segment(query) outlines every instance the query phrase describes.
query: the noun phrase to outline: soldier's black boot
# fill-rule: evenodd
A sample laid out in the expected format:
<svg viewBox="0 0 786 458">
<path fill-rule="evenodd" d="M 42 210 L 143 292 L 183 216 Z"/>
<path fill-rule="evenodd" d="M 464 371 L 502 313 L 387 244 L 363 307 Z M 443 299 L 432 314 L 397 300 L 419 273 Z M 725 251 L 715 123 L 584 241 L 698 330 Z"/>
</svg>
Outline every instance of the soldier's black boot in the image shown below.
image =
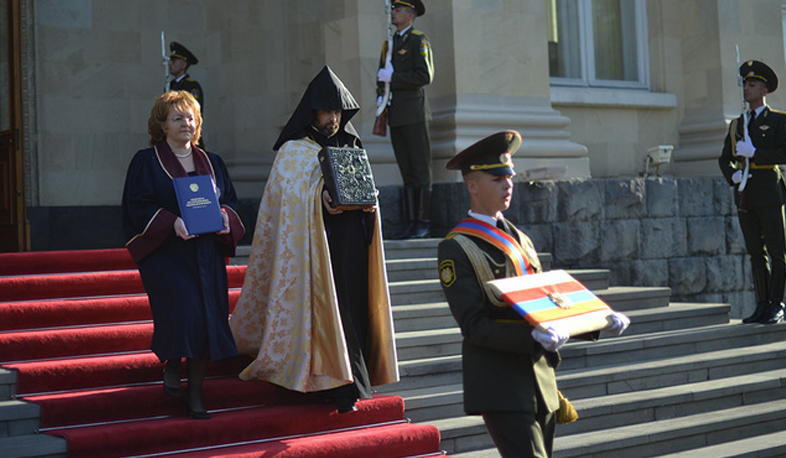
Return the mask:
<svg viewBox="0 0 786 458">
<path fill-rule="evenodd" d="M 764 324 L 774 324 L 779 323 L 784 320 L 784 303 L 782 302 L 784 293 L 784 288 L 786 285 L 786 271 L 774 265 L 772 271 L 770 279 L 770 305 L 767 311 L 760 321 Z"/>
<path fill-rule="evenodd" d="M 402 230 L 391 237 L 394 240 L 401 240 L 410 238 L 415 228 L 415 189 L 411 187 L 405 186 L 403 189 L 403 196 L 402 201 L 404 209 L 403 214 L 406 222 Z"/>
<path fill-rule="evenodd" d="M 430 236 L 430 210 L 431 190 L 426 188 L 415 188 L 415 196 L 414 200 L 415 204 L 415 220 L 412 232 L 409 234 L 410 238 L 424 238 Z"/>
<path fill-rule="evenodd" d="M 782 322 L 784 319 L 784 304 L 781 302 L 771 302 L 767 310 L 763 316 L 760 322 L 763 324 L 776 324 Z"/>
<path fill-rule="evenodd" d="M 767 270 L 755 269 L 753 272 L 754 288 L 756 299 L 756 307 L 752 315 L 742 320 L 742 322 L 747 324 L 754 323 L 760 323 L 763 317 L 767 311 L 770 304 L 769 274 Z"/>
</svg>

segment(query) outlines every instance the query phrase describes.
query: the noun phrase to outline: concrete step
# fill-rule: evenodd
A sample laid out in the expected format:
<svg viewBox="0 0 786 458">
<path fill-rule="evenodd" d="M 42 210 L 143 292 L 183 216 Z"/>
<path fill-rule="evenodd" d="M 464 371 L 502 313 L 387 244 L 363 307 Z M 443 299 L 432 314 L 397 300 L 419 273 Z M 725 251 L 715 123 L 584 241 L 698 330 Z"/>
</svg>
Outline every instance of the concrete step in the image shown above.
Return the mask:
<svg viewBox="0 0 786 458">
<path fill-rule="evenodd" d="M 9 400 L 13 398 L 16 394 L 17 390 L 17 376 L 15 371 L 11 371 L 0 367 L 0 401 Z"/>
<path fill-rule="evenodd" d="M 461 343 L 463 338 L 458 327 L 420 330 L 402 332 L 396 332 L 396 346 L 399 361 L 407 361 L 428 358 L 459 355 L 461 354 Z"/>
<path fill-rule="evenodd" d="M 736 376 L 647 390 L 608 395 L 585 399 L 571 399 L 580 417 L 578 421 L 560 427 L 560 434 L 565 435 L 604 430 L 609 431 L 628 425 L 699 414 L 719 410 L 786 399 L 786 368 L 770 371 Z"/>
<path fill-rule="evenodd" d="M 668 306 L 671 294 L 671 289 L 666 287 L 641 287 L 615 286 L 604 290 L 593 290 L 593 293 L 607 304 L 614 310 L 622 312 Z"/>
<path fill-rule="evenodd" d="M 395 323 L 395 328 L 396 332 L 416 331 L 426 329 L 440 329 L 456 327 L 457 325 L 446 302 L 438 302 L 419 304 L 397 305 L 392 307 L 392 311 Z"/>
<path fill-rule="evenodd" d="M 461 355 L 450 355 L 437 357 L 425 358 L 408 361 L 399 361 L 400 381 L 392 384 L 381 386 L 377 388 L 380 393 L 396 395 L 403 391 L 435 386 L 459 384 L 462 380 Z"/>
<path fill-rule="evenodd" d="M 781 450 L 786 441 L 786 436 L 780 432 L 786 425 L 786 399 L 701 413 L 576 434 L 566 434 L 566 425 L 558 425 L 553 458 L 599 458 L 620 456 L 627 458 L 668 457 L 673 458 L 685 456 L 695 458 L 779 456 L 775 451 Z M 463 416 L 424 422 L 440 428 L 442 440 L 441 446 L 447 453 L 469 458 L 499 458 L 480 416 Z M 746 449 L 755 451 L 759 447 L 771 454 L 758 455 L 741 453 Z M 761 444 L 749 438 L 764 434 L 764 439 Z M 743 451 L 733 446 L 738 443 L 746 445 Z M 724 442 L 726 451 L 719 455 L 711 453 L 716 450 L 724 450 Z M 706 454 L 701 447 L 713 445 Z"/>
<path fill-rule="evenodd" d="M 437 247 L 442 238 L 426 238 L 424 239 L 396 240 L 384 240 L 385 258 L 388 259 L 423 258 L 426 257 L 436 257 L 437 253 Z"/>
<path fill-rule="evenodd" d="M 557 372 L 559 389 L 571 400 L 575 400 L 655 389 L 753 374 L 786 368 L 786 342 L 778 340 L 770 343 L 747 346 L 732 346 L 728 348 L 673 356 L 652 360 L 606 365 L 573 370 L 564 370 L 561 365 Z M 778 333 L 772 332 L 772 337 L 776 338 L 784 332 L 782 327 Z"/>
<path fill-rule="evenodd" d="M 426 258 L 398 259 L 392 259 L 386 260 L 386 266 L 389 282 L 397 282 L 411 280 L 417 280 L 427 278 L 437 278 L 438 272 L 438 265 L 436 256 Z"/>
<path fill-rule="evenodd" d="M 671 291 L 669 287 L 610 287 L 592 292 L 614 309 L 620 311 L 636 310 L 645 308 L 662 307 L 668 305 Z M 410 280 L 388 283 L 393 305 L 416 304 L 444 301 L 444 296 L 438 279 L 431 277 L 418 280 Z"/>
<path fill-rule="evenodd" d="M 480 457 L 498 458 L 500 456 L 494 447 L 494 443 L 489 435 L 481 417 L 479 416 L 459 416 L 423 422 L 432 425 L 438 428 L 441 434 L 441 448 L 449 454 L 460 454 L 459 456 L 466 458 L 471 456 Z M 470 455 L 476 451 L 484 451 L 486 454 Z"/>
<path fill-rule="evenodd" d="M 686 357 L 640 364 L 639 367 L 620 366 L 597 372 L 591 381 L 582 380 L 585 371 L 558 375 L 558 383 L 562 391 L 575 405 L 581 416 L 581 421 L 561 427 L 568 434 L 590 430 L 603 429 L 666 417 L 687 415 L 737 405 L 769 401 L 786 397 L 786 390 L 781 389 L 786 377 L 786 344 L 776 343 L 753 348 L 754 352 L 713 352 L 694 364 Z M 397 392 L 405 401 L 408 417 L 419 422 L 463 415 L 461 384 L 428 387 Z M 778 368 L 773 370 L 758 372 L 767 367 Z M 668 367 L 668 376 L 651 375 L 664 373 Z"/>
<path fill-rule="evenodd" d="M 649 458 L 696 448 L 711 444 L 718 444 L 783 430 L 786 426 L 786 400 L 778 400 L 770 402 L 749 405 L 727 409 L 618 427 L 611 431 L 603 430 L 557 437 L 553 458 L 625 456 L 627 458 Z"/>
<path fill-rule="evenodd" d="M 44 434 L 29 434 L 25 435 L 8 437 L 0 437 L 0 450 L 3 458 L 66 458 L 67 454 L 66 441 L 65 439 Z"/>
<path fill-rule="evenodd" d="M 632 322 L 626 334 L 631 335 L 649 333 L 667 330 L 683 329 L 729 323 L 729 306 L 725 304 L 682 304 L 676 303 L 665 307 L 633 311 L 628 313 Z M 455 325 L 436 328 L 432 327 L 430 322 L 423 322 L 420 327 L 413 329 L 418 323 L 411 324 L 408 331 L 402 331 L 396 321 L 396 338 L 399 361 L 403 361 L 460 354 L 462 338 L 459 328 Z"/>
<path fill-rule="evenodd" d="M 624 335 L 638 335 L 673 330 L 695 328 L 706 326 L 726 324 L 730 321 L 731 306 L 727 304 L 681 303 L 669 303 L 667 307 L 662 307 L 627 311 L 623 312 L 631 319 L 631 323 Z"/>
<path fill-rule="evenodd" d="M 419 423 L 454 417 L 459 417 L 464 415 L 463 404 L 463 391 L 462 384 L 455 384 L 451 385 L 445 385 L 402 391 L 396 393 L 404 399 L 406 408 L 406 416 L 412 420 Z"/>
<path fill-rule="evenodd" d="M 0 401 L 0 437 L 6 437 L 23 435 L 35 433 L 40 427 L 40 406 L 36 404 L 25 402 L 18 400 L 7 400 L 5 401 Z"/>
<path fill-rule="evenodd" d="M 620 372 L 621 386 L 632 383 L 627 375 L 638 378 L 637 370 L 649 371 L 648 380 L 659 380 L 659 377 L 672 378 L 679 376 L 667 366 L 673 358 L 684 358 L 683 363 L 696 370 L 708 371 L 710 366 L 691 365 L 693 361 L 717 358 L 729 358 L 741 351 L 744 361 L 735 360 L 735 365 L 753 368 L 763 363 L 759 359 L 766 359 L 767 352 L 782 350 L 767 346 L 774 343 L 775 347 L 782 341 L 783 325 L 741 325 L 736 321 L 731 323 L 687 329 L 656 332 L 645 335 L 624 335 L 620 337 L 603 337 L 597 342 L 570 341 L 560 352 L 563 359 L 558 372 L 561 377 L 577 372 L 577 378 L 591 381 L 588 386 L 615 382 L 592 378 L 597 374 Z M 427 333 L 413 332 L 410 336 L 416 340 L 396 339 L 401 357 L 400 362 L 401 381 L 380 388 L 381 392 L 395 394 L 400 391 L 461 383 L 461 356 L 457 349 L 454 354 L 435 355 L 413 359 L 406 359 L 418 351 L 429 353 L 429 349 L 405 348 L 418 339 L 432 339 L 438 343 L 433 352 L 441 352 L 450 345 L 451 339 L 459 339 L 457 331 L 443 330 L 430 338 Z M 561 382 L 562 389 L 569 389 L 575 382 L 569 381 L 567 387 Z M 746 352 L 742 347 L 751 347 Z"/>
<path fill-rule="evenodd" d="M 709 457 L 716 458 L 780 458 L 786 456 L 786 436 L 783 432 L 779 431 L 774 433 L 755 436 L 734 441 L 722 443 L 664 455 L 660 455 L 659 458 L 705 458 Z M 470 455 L 465 455 L 465 457 L 470 457 Z"/>
<path fill-rule="evenodd" d="M 749 347 L 781 341 L 785 325 L 741 325 L 738 320 L 732 320 L 730 323 L 687 330 L 678 330 L 658 332 L 645 335 L 624 335 L 619 337 L 602 339 L 597 342 L 570 342 L 560 351 L 563 361 L 560 367 L 560 371 L 584 368 L 593 369 L 604 366 L 628 364 L 634 364 L 644 361 L 654 361 L 669 358 L 722 350 L 731 350 L 741 347 Z"/>
</svg>

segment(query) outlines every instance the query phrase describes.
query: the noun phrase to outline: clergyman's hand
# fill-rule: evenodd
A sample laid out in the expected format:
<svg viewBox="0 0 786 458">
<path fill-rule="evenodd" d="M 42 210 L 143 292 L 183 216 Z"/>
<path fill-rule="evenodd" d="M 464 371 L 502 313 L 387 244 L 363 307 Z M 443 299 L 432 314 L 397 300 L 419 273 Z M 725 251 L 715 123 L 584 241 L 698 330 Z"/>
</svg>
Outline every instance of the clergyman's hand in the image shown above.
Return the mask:
<svg viewBox="0 0 786 458">
<path fill-rule="evenodd" d="M 326 210 L 329 214 L 334 215 L 343 213 L 343 211 L 332 206 L 332 200 L 328 191 L 324 190 L 322 195 L 322 199 L 323 205 Z"/>
</svg>

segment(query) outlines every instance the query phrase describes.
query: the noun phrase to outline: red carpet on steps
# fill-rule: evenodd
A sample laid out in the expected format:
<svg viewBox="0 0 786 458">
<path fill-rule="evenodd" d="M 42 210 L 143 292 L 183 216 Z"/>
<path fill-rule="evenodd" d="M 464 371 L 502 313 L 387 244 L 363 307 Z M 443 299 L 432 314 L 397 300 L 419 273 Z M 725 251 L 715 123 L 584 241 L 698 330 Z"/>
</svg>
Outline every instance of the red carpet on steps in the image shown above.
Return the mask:
<svg viewBox="0 0 786 458">
<path fill-rule="evenodd" d="M 236 375 L 251 359 L 243 356 L 210 364 L 204 389 L 205 401 L 213 418 L 204 422 L 181 416 L 182 404 L 164 395 L 161 384 L 163 366 L 148 349 L 153 328 L 147 300 L 136 267 L 124 249 L 0 254 L 0 366 L 17 372 L 17 391 L 20 398 L 41 405 L 41 431 L 67 439 L 69 458 L 116 458 L 146 455 L 196 458 L 219 457 L 248 458 L 255 457 L 300 458 L 312 457 L 363 458 L 440 457 L 438 430 L 432 426 L 410 424 L 405 420 L 403 400 L 398 396 L 378 396 L 358 403 L 358 412 L 340 415 L 332 404 L 264 382 L 242 382 Z M 245 266 L 228 266 L 231 308 L 236 304 L 245 272 Z"/>
</svg>

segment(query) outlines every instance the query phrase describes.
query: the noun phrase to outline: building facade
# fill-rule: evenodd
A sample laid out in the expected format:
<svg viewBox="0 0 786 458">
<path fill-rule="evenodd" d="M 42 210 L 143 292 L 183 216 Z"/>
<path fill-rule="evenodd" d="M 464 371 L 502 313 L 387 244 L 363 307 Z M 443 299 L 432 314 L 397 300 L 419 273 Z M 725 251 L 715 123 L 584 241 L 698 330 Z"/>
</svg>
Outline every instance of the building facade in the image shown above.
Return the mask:
<svg viewBox="0 0 786 458">
<path fill-rule="evenodd" d="M 274 156 L 272 146 L 309 80 L 325 65 L 331 65 L 363 107 L 353 122 L 363 138 L 373 164 L 378 187 L 393 190 L 401 183 L 389 139 L 373 136 L 375 79 L 381 45 L 386 36 L 385 0 L 67 0 L 1 0 L 0 17 L 8 25 L 1 68 L 0 104 L 0 143 L 12 146 L 0 150 L 3 183 L 0 225 L 4 251 L 122 246 L 119 207 L 126 167 L 135 152 L 147 146 L 146 121 L 154 99 L 165 87 L 160 34 L 186 45 L 201 61 L 188 72 L 201 83 L 205 93 L 204 134 L 207 149 L 222 155 L 252 219 Z M 718 176 L 717 159 L 729 121 L 741 112 L 736 58 L 764 60 L 786 78 L 782 0 L 425 0 L 427 12 L 414 23 L 431 38 L 436 76 L 427 90 L 434 118 L 430 125 L 436 183 L 458 182 L 459 176 L 444 170 L 443 164 L 458 151 L 486 135 L 504 129 L 517 129 L 525 140 L 515 160 L 522 178 L 598 179 L 642 176 L 649 148 L 673 145 L 671 161 L 655 171 L 670 176 Z M 772 107 L 786 109 L 785 89 L 767 98 Z"/>
</svg>

